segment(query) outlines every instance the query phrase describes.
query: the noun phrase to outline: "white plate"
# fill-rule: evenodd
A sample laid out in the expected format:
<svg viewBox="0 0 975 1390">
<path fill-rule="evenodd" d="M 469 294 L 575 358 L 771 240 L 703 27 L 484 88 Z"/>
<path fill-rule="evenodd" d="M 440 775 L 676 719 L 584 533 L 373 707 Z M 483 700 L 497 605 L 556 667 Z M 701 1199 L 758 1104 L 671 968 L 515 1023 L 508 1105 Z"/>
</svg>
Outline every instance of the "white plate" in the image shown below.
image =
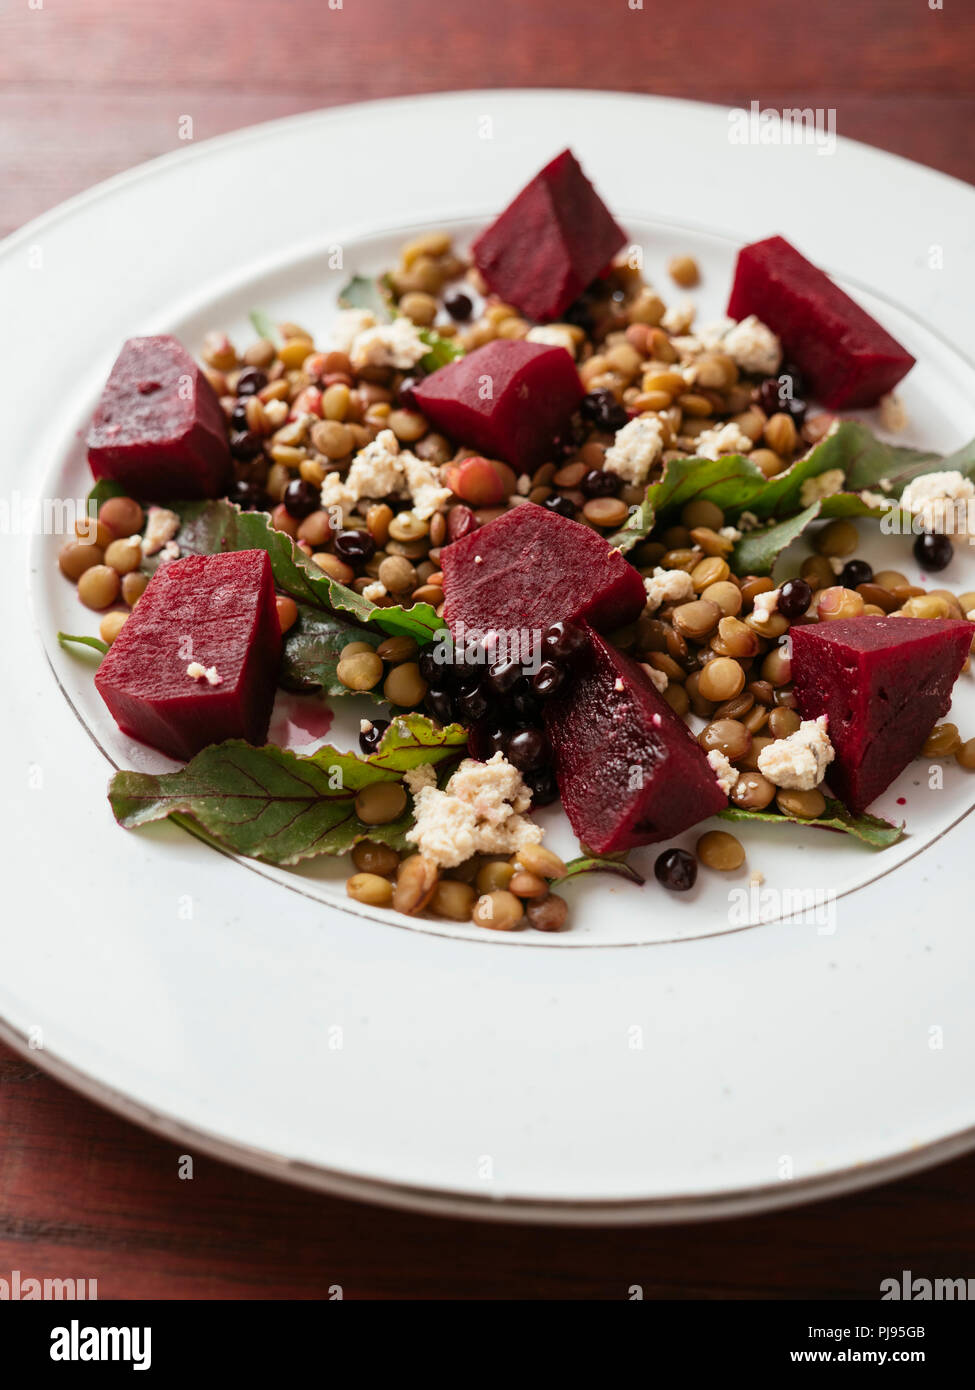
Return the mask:
<svg viewBox="0 0 975 1390">
<path fill-rule="evenodd" d="M 966 990 L 975 951 L 959 922 L 974 783 L 952 765 L 938 789 L 916 763 L 875 808 L 908 819 L 909 840 L 877 856 L 840 837 L 783 828 L 748 834 L 749 866 L 766 874 L 765 896 L 747 898 L 748 873 L 728 881 L 705 872 L 687 899 L 602 878 L 572 888 L 574 930 L 562 936 L 508 935 L 351 909 L 334 864 L 286 873 L 222 857 L 168 825 L 131 835 L 115 828 L 103 794 L 110 765 L 162 768 L 166 762 L 119 735 L 94 692 L 86 659 L 56 648 L 54 630 L 96 630 L 54 567 L 58 537 L 7 533 L 7 650 L 15 653 L 5 768 L 4 832 L 11 911 L 1 937 L 0 1016 L 15 1046 L 34 1034 L 37 1060 L 97 1097 L 193 1146 L 330 1190 L 444 1210 L 568 1220 L 673 1219 L 767 1206 L 875 1180 L 966 1147 L 975 1118 L 967 1082 L 975 1037 Z M 133 171 L 26 228 L 2 248 L 0 286 L 25 325 L 5 374 L 19 408 L 3 463 L 6 495 L 82 496 L 88 483 L 78 436 L 123 337 L 171 330 L 192 346 L 214 325 L 244 337 L 250 307 L 324 328 L 345 275 L 383 267 L 410 228 L 451 223 L 461 241 L 557 149 L 570 142 L 672 300 L 663 265 L 676 250 L 690 250 L 704 267 L 701 313 L 721 312 L 738 243 L 780 229 L 845 283 L 920 359 L 903 392 L 913 423 L 907 442 L 949 449 L 975 433 L 975 372 L 940 332 L 968 347 L 962 245 L 975 200 L 970 190 L 936 174 L 842 141 L 831 159 L 802 148 L 728 146 L 726 112 L 682 103 L 562 93 L 481 93 L 345 109 L 258 128 Z M 783 891 L 831 889 L 836 905 L 820 926 L 753 922 L 778 917 Z M 864 540 L 864 555 L 915 574 L 908 543 Z M 975 564 L 961 555 L 938 582 L 975 590 Z M 966 733 L 975 725 L 971 678 L 961 682 L 954 712 Z M 634 183 L 634 150 L 660 153 L 646 189 Z M 924 220 L 934 208 L 943 270 L 927 269 L 935 236 Z M 329 737 L 348 742 L 352 726 L 342 711 Z"/>
</svg>

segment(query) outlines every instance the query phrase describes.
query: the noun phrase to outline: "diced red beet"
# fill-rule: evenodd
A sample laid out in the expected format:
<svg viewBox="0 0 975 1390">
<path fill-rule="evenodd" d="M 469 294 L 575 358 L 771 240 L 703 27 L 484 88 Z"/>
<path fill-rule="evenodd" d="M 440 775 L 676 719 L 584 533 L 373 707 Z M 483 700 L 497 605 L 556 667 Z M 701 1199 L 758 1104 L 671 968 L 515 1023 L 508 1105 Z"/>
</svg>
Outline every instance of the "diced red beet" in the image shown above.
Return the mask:
<svg viewBox="0 0 975 1390">
<path fill-rule="evenodd" d="M 643 669 L 593 631 L 590 649 L 571 685 L 545 705 L 545 724 L 555 755 L 561 799 L 572 826 L 583 845 L 602 855 L 672 838 L 724 808 L 728 804 L 708 760 L 687 726 L 657 691 Z"/>
<path fill-rule="evenodd" d="M 472 245 L 472 258 L 491 290 L 530 318 L 540 321 L 557 319 L 607 265 L 625 241 L 625 236 L 568 148 L 543 168 Z"/>
<path fill-rule="evenodd" d="M 189 353 L 173 337 L 163 336 L 128 339 L 112 368 L 88 433 L 88 458 L 94 478 L 112 478 L 136 498 L 157 500 L 223 496 L 232 482 L 232 466 L 223 413 L 213 388 Z"/>
<path fill-rule="evenodd" d="M 262 549 L 190 557 L 165 564 L 155 574 L 100 665 L 94 682 L 123 733 L 184 761 L 210 744 L 237 737 L 258 744 L 265 738 L 275 692 L 281 649 L 281 637 L 269 557 Z M 219 684 L 187 674 L 187 666 L 194 662 L 217 671 Z"/>
<path fill-rule="evenodd" d="M 635 569 L 590 528 L 527 502 L 444 548 L 441 553 L 446 621 L 455 635 L 461 622 L 467 632 L 527 630 L 537 636 L 556 621 L 586 620 L 597 628 L 611 629 L 632 621 L 647 603 L 644 583 Z"/>
<path fill-rule="evenodd" d="M 827 774 L 827 782 L 851 811 L 861 812 L 885 790 L 920 751 L 933 725 L 949 710 L 952 688 L 970 648 L 975 624 L 956 620 L 871 617 L 795 626 L 791 629 L 792 675 L 799 710 L 806 720 L 828 715 L 828 734 L 837 755 Z"/>
<path fill-rule="evenodd" d="M 584 391 L 572 357 L 564 348 L 520 340 L 499 339 L 435 371 L 413 389 L 417 405 L 430 422 L 458 441 L 526 472 L 552 457 L 553 444 L 578 406 Z"/>
<path fill-rule="evenodd" d="M 907 374 L 916 360 L 860 306 L 780 235 L 744 247 L 739 253 L 727 313 L 738 320 L 754 314 L 780 337 L 787 357 L 795 362 L 805 375 L 814 395 L 829 409 L 873 406 Z"/>
</svg>

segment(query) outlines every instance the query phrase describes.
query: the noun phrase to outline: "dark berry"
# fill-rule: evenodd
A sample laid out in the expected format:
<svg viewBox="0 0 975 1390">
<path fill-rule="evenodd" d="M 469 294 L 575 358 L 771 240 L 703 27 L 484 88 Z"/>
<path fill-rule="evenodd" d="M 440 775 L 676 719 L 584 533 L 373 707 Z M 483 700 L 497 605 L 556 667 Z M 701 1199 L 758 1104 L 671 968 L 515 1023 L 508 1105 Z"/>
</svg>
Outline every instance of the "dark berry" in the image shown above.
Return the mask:
<svg viewBox="0 0 975 1390">
<path fill-rule="evenodd" d="M 465 321 L 470 318 L 473 308 L 473 303 L 470 297 L 464 292 L 459 290 L 447 294 L 444 299 L 444 307 L 451 318 L 457 321 Z"/>
<path fill-rule="evenodd" d="M 436 685 L 444 670 L 443 664 L 437 661 L 433 651 L 428 648 L 421 651 L 418 657 L 418 666 L 421 677 L 429 685 Z"/>
<path fill-rule="evenodd" d="M 781 587 L 779 594 L 777 607 L 779 612 L 790 621 L 799 618 L 807 611 L 812 598 L 812 588 L 806 581 L 797 578 L 786 582 Z"/>
<path fill-rule="evenodd" d="M 548 740 L 542 730 L 531 728 L 523 728 L 517 730 L 508 736 L 504 752 L 507 760 L 521 771 L 531 772 L 540 769 L 550 756 Z"/>
<path fill-rule="evenodd" d="M 921 568 L 930 572 L 936 572 L 948 567 L 953 557 L 953 544 L 947 535 L 930 532 L 923 532 L 916 538 L 913 548 L 913 554 Z"/>
<path fill-rule="evenodd" d="M 559 795 L 558 785 L 554 776 L 549 770 L 544 768 L 528 774 L 525 780 L 532 792 L 532 802 L 535 807 L 549 805 L 558 799 Z"/>
<path fill-rule="evenodd" d="M 579 485 L 582 492 L 589 498 L 602 498 L 615 496 L 619 491 L 622 480 L 618 475 L 606 470 L 593 469 L 586 473 L 581 480 Z"/>
<path fill-rule="evenodd" d="M 542 644 L 548 654 L 560 662 L 571 664 L 585 649 L 588 641 L 585 629 L 578 625 L 569 622 L 559 621 L 552 625 L 543 633 Z"/>
<path fill-rule="evenodd" d="M 243 479 L 238 479 L 232 486 L 228 496 L 229 500 L 239 506 L 244 510 L 266 510 L 269 505 L 269 500 L 264 490 L 259 484 Z"/>
<path fill-rule="evenodd" d="M 300 520 L 305 518 L 320 507 L 320 492 L 314 485 L 302 479 L 293 479 L 287 486 L 282 499 L 284 507 L 290 516 Z"/>
<path fill-rule="evenodd" d="M 542 663 L 531 679 L 532 687 L 535 694 L 543 700 L 548 698 L 552 695 L 563 685 L 566 673 L 564 668 L 552 661 L 547 661 Z"/>
<path fill-rule="evenodd" d="M 584 293 L 566 309 L 562 315 L 562 322 L 568 323 L 581 328 L 588 334 L 592 334 L 595 324 L 592 301 L 588 294 Z"/>
<path fill-rule="evenodd" d="M 366 530 L 347 529 L 337 533 L 334 540 L 335 553 L 346 562 L 351 564 L 368 562 L 374 555 L 376 546 L 372 535 Z M 316 498 L 316 506 L 319 505 Z"/>
<path fill-rule="evenodd" d="M 236 431 L 231 434 L 229 444 L 231 454 L 235 459 L 248 460 L 258 455 L 262 449 L 262 442 L 259 436 L 249 431 Z"/>
<path fill-rule="evenodd" d="M 807 410 L 807 404 L 800 396 L 801 384 L 797 378 L 784 368 L 777 376 L 770 377 L 761 383 L 758 394 L 759 403 L 767 414 L 785 413 L 792 418 L 798 428 L 802 423 Z"/>
<path fill-rule="evenodd" d="M 447 534 L 450 542 L 462 539 L 473 531 L 477 530 L 479 525 L 473 511 L 465 505 L 458 505 L 451 508 L 447 515 Z"/>
<path fill-rule="evenodd" d="M 675 848 L 663 852 L 657 857 L 654 867 L 655 878 L 667 889 L 674 892 L 685 892 L 693 888 L 697 877 L 697 862 L 693 855 L 684 850 Z"/>
<path fill-rule="evenodd" d="M 540 706 L 530 681 L 526 678 L 522 678 L 512 692 L 510 696 L 511 707 L 515 714 L 523 720 L 535 722 L 540 719 Z"/>
<path fill-rule="evenodd" d="M 614 433 L 625 425 L 629 418 L 628 413 L 624 407 L 618 403 L 612 391 L 605 387 L 591 392 L 584 396 L 580 406 L 582 416 L 603 431 Z"/>
<path fill-rule="evenodd" d="M 873 568 L 864 560 L 852 559 L 845 564 L 839 578 L 839 584 L 846 588 L 855 590 L 861 584 L 871 583 L 873 579 Z"/>
<path fill-rule="evenodd" d="M 466 722 L 474 722 L 485 717 L 490 707 L 490 703 L 487 693 L 477 684 L 462 688 L 455 697 L 455 705 L 462 720 Z"/>
<path fill-rule="evenodd" d="M 236 393 L 238 397 L 245 397 L 255 395 L 267 385 L 268 381 L 266 374 L 257 367 L 246 367 L 240 373 L 237 380 Z"/>
<path fill-rule="evenodd" d="M 554 494 L 540 503 L 544 508 L 568 519 L 574 519 L 576 511 L 575 505 L 571 499 L 560 494 Z"/>
<path fill-rule="evenodd" d="M 246 432 L 248 429 L 246 406 L 242 401 L 238 401 L 233 409 L 230 420 L 231 425 L 234 430 L 238 432 Z"/>
<path fill-rule="evenodd" d="M 426 706 L 430 713 L 442 724 L 447 724 L 453 721 L 453 700 L 449 691 L 441 688 L 429 687 L 425 699 Z"/>
<path fill-rule="evenodd" d="M 372 727 L 359 733 L 359 744 L 363 753 L 368 755 L 374 752 L 378 746 L 385 731 L 390 725 L 390 720 L 377 719 L 372 721 Z"/>
<path fill-rule="evenodd" d="M 522 668 L 518 662 L 509 659 L 493 663 L 488 671 L 488 683 L 492 691 L 499 696 L 504 696 L 510 693 L 522 678 Z"/>
</svg>

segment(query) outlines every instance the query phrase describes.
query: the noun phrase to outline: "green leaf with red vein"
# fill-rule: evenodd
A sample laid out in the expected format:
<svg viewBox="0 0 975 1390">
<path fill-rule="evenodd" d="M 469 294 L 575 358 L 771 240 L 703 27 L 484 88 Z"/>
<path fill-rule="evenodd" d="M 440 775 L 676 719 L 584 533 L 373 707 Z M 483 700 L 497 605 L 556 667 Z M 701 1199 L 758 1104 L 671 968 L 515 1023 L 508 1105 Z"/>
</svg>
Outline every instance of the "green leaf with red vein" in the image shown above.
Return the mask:
<svg viewBox="0 0 975 1390">
<path fill-rule="evenodd" d="M 403 849 L 412 818 L 409 809 L 388 825 L 366 825 L 354 814 L 356 792 L 373 783 L 399 781 L 406 769 L 460 757 L 466 748 L 467 732 L 457 724 L 441 729 L 421 715 L 410 714 L 395 718 L 375 753 L 366 758 L 327 746 L 306 757 L 272 745 L 258 748 L 237 739 L 203 749 L 180 771 L 160 775 L 123 771 L 114 775 L 109 786 L 109 800 L 118 823 L 130 829 L 169 818 L 227 850 L 268 863 L 288 866 L 323 854 L 342 855 L 365 837 Z"/>
</svg>

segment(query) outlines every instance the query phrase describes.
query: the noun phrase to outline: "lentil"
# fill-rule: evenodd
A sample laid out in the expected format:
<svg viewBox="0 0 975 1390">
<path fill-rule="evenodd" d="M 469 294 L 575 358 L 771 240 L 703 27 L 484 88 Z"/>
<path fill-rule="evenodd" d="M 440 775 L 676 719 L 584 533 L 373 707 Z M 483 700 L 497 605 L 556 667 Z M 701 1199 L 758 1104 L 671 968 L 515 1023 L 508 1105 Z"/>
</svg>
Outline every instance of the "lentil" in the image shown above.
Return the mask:
<svg viewBox="0 0 975 1390">
<path fill-rule="evenodd" d="M 737 661 L 727 657 L 716 657 L 701 670 L 698 685 L 701 694 L 707 699 L 714 701 L 728 700 L 741 692 L 745 683 L 745 672 Z"/>
<path fill-rule="evenodd" d="M 827 557 L 845 557 L 854 553 L 859 543 L 859 536 L 856 526 L 848 520 L 842 519 L 830 522 L 818 532 L 814 540 L 814 548 L 819 555 Z"/>
<path fill-rule="evenodd" d="M 514 894 L 505 890 L 496 890 L 480 896 L 475 903 L 471 912 L 471 919 L 476 925 L 503 931 L 513 930 L 520 926 L 524 918 L 524 906 Z"/>
<path fill-rule="evenodd" d="M 439 870 L 435 863 L 421 854 L 414 854 L 400 862 L 392 892 L 392 904 L 395 909 L 408 915 L 414 915 L 425 908 L 431 901 L 439 880 Z"/>
<path fill-rule="evenodd" d="M 141 531 L 145 523 L 145 515 L 139 503 L 128 497 L 108 498 L 101 506 L 98 519 L 118 537 L 129 537 Z"/>
<path fill-rule="evenodd" d="M 472 909 L 476 898 L 475 890 L 467 883 L 451 879 L 441 879 L 437 884 L 429 904 L 429 910 L 437 916 L 460 922 L 470 921 Z"/>
<path fill-rule="evenodd" d="M 770 805 L 776 794 L 776 786 L 757 770 L 742 771 L 730 794 L 730 799 L 736 806 L 751 810 L 763 810 Z M 770 740 L 762 740 L 764 746 Z"/>
<path fill-rule="evenodd" d="M 825 797 L 818 789 L 804 790 L 795 790 L 779 789 L 776 795 L 777 806 L 784 814 L 802 819 L 814 819 L 821 815 L 826 807 Z"/>
<path fill-rule="evenodd" d="M 116 570 L 103 564 L 96 564 L 82 573 L 78 581 L 77 590 L 80 601 L 87 607 L 97 610 L 109 607 L 118 597 L 120 586 L 120 578 Z"/>
<path fill-rule="evenodd" d="M 508 890 L 516 896 L 524 900 L 541 898 L 548 894 L 548 885 L 544 878 L 524 870 L 518 870 L 513 875 L 508 884 Z"/>
<path fill-rule="evenodd" d="M 741 843 L 735 836 L 723 831 L 708 831 L 698 839 L 696 847 L 697 858 L 707 867 L 722 872 L 729 872 L 740 868 L 745 859 L 745 850 Z"/>
<path fill-rule="evenodd" d="M 279 623 L 282 634 L 288 632 L 297 620 L 298 615 L 296 602 L 289 596 L 283 595 L 276 595 L 276 606 Z"/>
<path fill-rule="evenodd" d="M 359 791 L 354 802 L 355 812 L 359 820 L 368 825 L 386 824 L 396 820 L 403 814 L 407 805 L 407 793 L 402 783 L 397 781 L 371 783 Z"/>
<path fill-rule="evenodd" d="M 944 759 L 956 753 L 962 745 L 962 741 L 957 726 L 947 722 L 933 728 L 922 747 L 921 756 L 933 759 Z"/>
<path fill-rule="evenodd" d="M 695 259 L 689 255 L 673 256 L 668 263 L 668 273 L 677 284 L 684 288 L 690 288 L 696 286 L 700 280 L 700 273 L 698 265 Z"/>
<path fill-rule="evenodd" d="M 311 558 L 330 578 L 344 584 L 350 584 L 354 577 L 354 572 L 351 567 L 345 564 L 335 556 L 325 552 L 320 551 L 314 553 Z"/>
<path fill-rule="evenodd" d="M 722 753 L 733 763 L 746 755 L 752 743 L 751 735 L 742 723 L 732 717 L 712 720 L 698 736 L 699 745 L 707 752 L 714 750 Z"/>
<path fill-rule="evenodd" d="M 420 674 L 417 662 L 406 662 L 395 667 L 386 678 L 383 687 L 384 696 L 389 703 L 404 707 L 413 707 L 421 704 L 427 693 L 427 683 Z"/>
<path fill-rule="evenodd" d="M 374 651 L 370 650 L 343 657 L 337 664 L 336 673 L 338 680 L 349 689 L 357 691 L 372 690 L 383 676 L 383 662 Z"/>
<path fill-rule="evenodd" d="M 393 886 L 388 878 L 366 872 L 360 872 L 350 877 L 346 883 L 346 890 L 349 897 L 365 904 L 375 906 L 387 906 L 392 902 Z"/>
<path fill-rule="evenodd" d="M 351 856 L 356 868 L 362 872 L 389 878 L 395 873 L 400 861 L 397 851 L 381 843 L 366 839 L 358 842 L 353 848 Z"/>
<path fill-rule="evenodd" d="M 526 915 L 530 925 L 537 930 L 551 932 L 562 930 L 565 926 L 568 914 L 568 906 L 564 899 L 554 893 L 549 893 L 544 897 L 529 902 L 526 907 Z"/>
<path fill-rule="evenodd" d="M 121 592 L 122 598 L 129 607 L 133 608 L 136 604 L 148 585 L 149 577 L 140 571 L 132 571 L 122 577 L 121 586 Z"/>
<path fill-rule="evenodd" d="M 78 540 L 66 542 L 60 549 L 58 560 L 62 574 L 73 582 L 78 582 L 86 571 L 96 566 L 104 566 L 104 554 L 100 547 L 92 543 Z"/>
</svg>

